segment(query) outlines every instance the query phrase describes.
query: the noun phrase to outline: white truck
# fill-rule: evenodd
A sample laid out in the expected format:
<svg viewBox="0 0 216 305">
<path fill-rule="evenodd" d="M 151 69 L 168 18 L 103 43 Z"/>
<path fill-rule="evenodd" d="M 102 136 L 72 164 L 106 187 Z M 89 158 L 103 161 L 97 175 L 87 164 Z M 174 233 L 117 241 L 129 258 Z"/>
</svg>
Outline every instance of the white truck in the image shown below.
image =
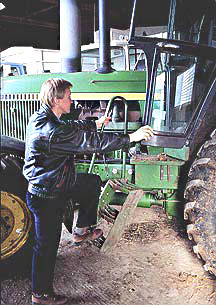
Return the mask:
<svg viewBox="0 0 216 305">
<path fill-rule="evenodd" d="M 60 54 L 59 50 L 45 49 L 39 49 L 31 47 L 11 47 L 1 52 L 1 74 L 4 76 L 28 74 L 38 74 L 47 72 L 56 73 L 61 71 L 61 63 Z"/>
</svg>

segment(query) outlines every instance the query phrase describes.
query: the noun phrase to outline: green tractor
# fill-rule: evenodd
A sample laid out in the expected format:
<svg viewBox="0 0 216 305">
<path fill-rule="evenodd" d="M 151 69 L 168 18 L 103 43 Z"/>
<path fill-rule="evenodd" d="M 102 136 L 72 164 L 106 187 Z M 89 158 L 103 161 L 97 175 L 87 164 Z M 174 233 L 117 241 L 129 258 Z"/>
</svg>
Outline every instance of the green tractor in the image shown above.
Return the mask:
<svg viewBox="0 0 216 305">
<path fill-rule="evenodd" d="M 187 12 L 186 4 L 192 1 L 173 1 L 170 4 L 165 39 L 163 35 L 145 36 L 139 26 L 144 1 L 134 1 L 129 38 L 129 44 L 135 52 L 144 54 L 143 58 L 137 57 L 141 62 L 141 70 L 127 71 L 110 71 L 110 73 L 82 72 L 59 74 L 28 75 L 4 78 L 1 95 L 1 121 L 3 134 L 1 141 L 1 240 L 2 258 L 5 262 L 20 252 L 26 245 L 31 232 L 31 215 L 25 204 L 26 182 L 22 175 L 22 169 L 24 154 L 24 140 L 25 130 L 29 116 L 40 107 L 39 92 L 42 82 L 51 77 L 63 77 L 74 84 L 72 94 L 75 104 L 72 114 L 64 118 L 94 119 L 112 113 L 112 122 L 98 132 L 115 132 L 128 133 L 147 123 L 153 127 L 155 135 L 147 142 L 142 142 L 132 146 L 128 152 L 117 151 L 103 155 L 99 154 L 76 156 L 76 168 L 78 172 L 98 173 L 104 183 L 99 205 L 99 215 L 114 224 L 101 248 L 107 253 L 118 239 L 118 229 L 123 227 L 123 222 L 136 206 L 147 207 L 154 205 L 161 206 L 168 216 L 183 219 L 184 216 L 189 238 L 194 241 L 193 251 L 204 261 L 205 270 L 216 276 L 216 68 L 216 47 L 213 48 L 216 22 L 214 17 L 215 1 L 209 1 L 210 7 L 201 6 L 194 11 L 193 18 L 181 19 L 182 6 L 184 2 L 184 12 Z M 72 204 L 69 202 L 65 217 L 66 227 L 72 219 Z M 112 206 L 117 204 L 123 205 L 119 214 Z"/>
</svg>

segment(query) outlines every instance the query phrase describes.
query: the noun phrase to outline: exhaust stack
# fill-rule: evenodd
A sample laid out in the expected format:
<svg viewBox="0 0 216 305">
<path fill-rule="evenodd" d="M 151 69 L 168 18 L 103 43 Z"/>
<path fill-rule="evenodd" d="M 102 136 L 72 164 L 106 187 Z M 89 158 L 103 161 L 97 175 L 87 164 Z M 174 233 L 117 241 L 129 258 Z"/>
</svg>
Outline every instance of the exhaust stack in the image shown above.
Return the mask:
<svg viewBox="0 0 216 305">
<path fill-rule="evenodd" d="M 99 20 L 99 67 L 97 70 L 98 73 L 109 73 L 114 71 L 111 66 L 110 45 L 110 27 L 108 18 L 109 8 L 108 4 L 109 0 L 98 0 Z"/>
<path fill-rule="evenodd" d="M 65 73 L 76 72 L 81 71 L 81 19 L 80 10 L 78 4 L 78 0 L 60 0 L 60 42 L 61 64 L 61 72 Z"/>
</svg>

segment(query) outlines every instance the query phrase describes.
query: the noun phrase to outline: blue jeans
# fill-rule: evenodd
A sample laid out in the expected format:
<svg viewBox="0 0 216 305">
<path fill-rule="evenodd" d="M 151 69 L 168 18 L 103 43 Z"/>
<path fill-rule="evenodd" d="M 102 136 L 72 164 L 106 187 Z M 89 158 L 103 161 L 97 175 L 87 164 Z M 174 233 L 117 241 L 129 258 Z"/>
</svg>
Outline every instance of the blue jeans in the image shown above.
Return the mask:
<svg viewBox="0 0 216 305">
<path fill-rule="evenodd" d="M 67 202 L 65 195 L 54 199 L 46 199 L 38 197 L 27 192 L 26 197 L 28 207 L 33 214 L 34 218 L 35 234 L 35 242 L 33 250 L 32 265 L 32 291 L 37 294 L 50 293 L 53 291 L 53 280 L 56 257 L 61 235 L 62 223 L 64 210 Z M 80 204 L 78 215 L 77 226 L 82 227 L 90 226 L 96 224 L 97 214 L 97 207 L 99 199 L 101 182 L 100 178 L 96 175 L 78 174 L 75 185 L 73 186 L 71 194 L 66 195 Z"/>
</svg>

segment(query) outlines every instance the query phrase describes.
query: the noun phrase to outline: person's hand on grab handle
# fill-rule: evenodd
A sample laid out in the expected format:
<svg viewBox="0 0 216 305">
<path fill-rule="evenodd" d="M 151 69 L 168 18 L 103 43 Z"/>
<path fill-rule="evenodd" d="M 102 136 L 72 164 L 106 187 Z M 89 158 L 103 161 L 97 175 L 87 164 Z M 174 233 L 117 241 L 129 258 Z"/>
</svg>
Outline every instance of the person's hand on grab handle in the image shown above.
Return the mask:
<svg viewBox="0 0 216 305">
<path fill-rule="evenodd" d="M 138 142 L 142 140 L 147 141 L 152 137 L 154 133 L 153 134 L 153 130 L 150 126 L 146 125 L 147 126 L 143 126 L 139 128 L 139 129 L 134 132 L 130 134 L 129 133 L 130 142 Z"/>
<path fill-rule="evenodd" d="M 111 117 L 110 116 L 106 117 L 108 116 L 103 116 L 101 117 L 97 120 L 95 121 L 96 123 L 97 128 L 101 128 L 103 124 L 104 124 L 106 127 L 111 120 Z"/>
</svg>

